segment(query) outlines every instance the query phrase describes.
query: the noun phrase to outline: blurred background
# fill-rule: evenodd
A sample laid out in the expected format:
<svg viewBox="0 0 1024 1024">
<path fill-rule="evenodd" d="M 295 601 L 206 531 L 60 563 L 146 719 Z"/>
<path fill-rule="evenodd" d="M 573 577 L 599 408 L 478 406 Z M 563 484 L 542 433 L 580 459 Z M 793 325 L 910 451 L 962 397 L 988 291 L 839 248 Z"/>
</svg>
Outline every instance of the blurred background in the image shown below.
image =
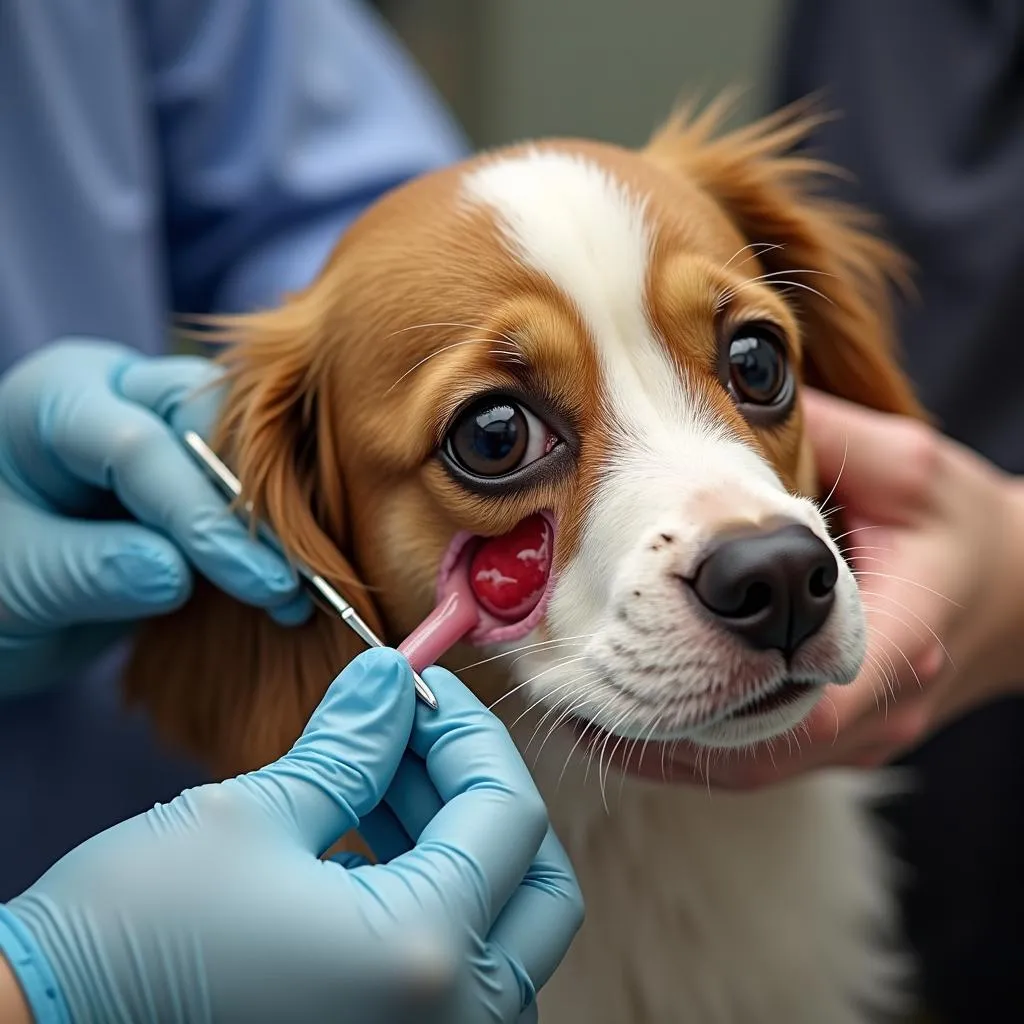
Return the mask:
<svg viewBox="0 0 1024 1024">
<path fill-rule="evenodd" d="M 380 0 L 374 5 L 388 18 L 447 99 L 475 144 L 488 147 L 539 135 L 572 134 L 632 145 L 641 143 L 682 94 L 712 95 L 723 88 L 739 85 L 747 90 L 735 116 L 748 117 L 764 109 L 783 4 L 775 0 L 498 0 Z"/>
</svg>

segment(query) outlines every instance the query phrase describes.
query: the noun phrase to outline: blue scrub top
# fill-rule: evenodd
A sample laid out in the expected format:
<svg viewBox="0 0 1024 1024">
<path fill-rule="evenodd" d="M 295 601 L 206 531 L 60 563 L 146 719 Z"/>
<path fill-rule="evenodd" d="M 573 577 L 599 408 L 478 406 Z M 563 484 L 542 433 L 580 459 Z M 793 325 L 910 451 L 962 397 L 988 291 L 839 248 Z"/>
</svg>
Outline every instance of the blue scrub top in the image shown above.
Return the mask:
<svg viewBox="0 0 1024 1024">
<path fill-rule="evenodd" d="M 24 355 L 67 333 L 104 336 L 156 355 L 166 351 L 170 312 L 234 312 L 270 305 L 314 275 L 344 227 L 381 193 L 417 173 L 458 160 L 468 149 L 457 126 L 375 13 L 352 0 L 108 0 L 2 0 L 0 21 L 0 373 Z M 96 832 L 203 779 L 200 768 L 157 748 L 145 721 L 122 710 L 117 680 L 125 651 L 113 651 L 104 662 L 50 694 L 0 703 L 0 902 L 20 892 L 66 851 Z"/>
</svg>

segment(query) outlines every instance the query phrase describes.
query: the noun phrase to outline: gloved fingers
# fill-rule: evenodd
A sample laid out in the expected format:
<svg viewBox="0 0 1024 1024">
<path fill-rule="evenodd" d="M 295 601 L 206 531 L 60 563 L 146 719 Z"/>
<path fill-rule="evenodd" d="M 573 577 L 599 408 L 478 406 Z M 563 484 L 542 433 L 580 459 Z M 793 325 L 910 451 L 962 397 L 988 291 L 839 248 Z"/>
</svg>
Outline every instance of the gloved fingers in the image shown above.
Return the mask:
<svg viewBox="0 0 1024 1024">
<path fill-rule="evenodd" d="M 73 515 L 91 513 L 104 494 L 90 478 L 81 478 L 54 456 L 51 432 L 55 424 L 64 419 L 83 395 L 104 395 L 113 402 L 112 380 L 123 367 L 142 358 L 138 352 L 109 340 L 90 338 L 65 338 L 28 357 L 0 379 L 0 442 L 15 473 L 9 481 L 25 501 L 38 505 L 41 498 L 44 504 Z M 26 487 L 19 488 L 19 477 Z"/>
<path fill-rule="evenodd" d="M 424 828 L 442 808 L 443 802 L 428 775 L 423 761 L 411 751 L 406 751 L 383 801 L 360 822 L 359 829 L 379 860 L 385 863 L 410 851 Z"/>
<path fill-rule="evenodd" d="M 414 844 L 399 820 L 385 803 L 381 803 L 361 819 L 358 829 L 360 834 L 373 852 L 379 863 L 387 863 L 411 850 Z"/>
<path fill-rule="evenodd" d="M 550 978 L 564 957 L 583 920 L 582 897 L 567 856 L 550 828 L 536 858 L 499 916 L 478 955 L 468 958 L 473 967 L 474 1001 L 487 1004 L 494 1019 L 520 1022 L 537 1020 L 537 993 Z"/>
<path fill-rule="evenodd" d="M 421 831 L 415 848 L 376 872 L 394 876 L 394 898 L 401 901 L 407 893 L 425 910 L 449 914 L 478 934 L 486 935 L 537 854 L 548 828 L 547 810 L 505 727 L 452 674 L 437 668 L 428 670 L 428 682 L 434 690 L 441 711 L 435 712 L 417 707 L 410 748 L 426 762 L 427 774 L 445 804 Z"/>
<path fill-rule="evenodd" d="M 198 357 L 171 356 L 137 361 L 127 366 L 117 378 L 117 392 L 130 401 L 148 409 L 170 426 L 179 437 L 187 430 L 194 430 L 207 439 L 214 429 L 223 397 L 223 370 L 214 362 Z"/>
<path fill-rule="evenodd" d="M 582 922 L 583 908 L 581 895 L 567 858 L 553 833 L 549 830 L 536 859 L 503 910 L 489 935 L 466 960 L 473 967 L 471 1001 L 487 1005 L 493 1018 L 508 1021 L 536 1020 L 536 993 L 550 978 L 564 957 Z"/>
<path fill-rule="evenodd" d="M 166 423 L 151 412 L 109 390 L 93 388 L 51 403 L 46 430 L 50 448 L 67 470 L 96 487 L 112 490 L 125 507 L 140 521 L 176 542 L 193 565 L 216 585 L 238 599 L 259 606 L 279 606 L 294 598 L 299 591 L 297 578 L 283 558 L 251 536 Z"/>
<path fill-rule="evenodd" d="M 584 913 L 583 898 L 568 857 L 553 831 L 549 829 L 538 853 L 517 890 L 507 903 L 491 931 L 489 939 L 492 946 L 502 951 L 520 977 L 524 993 L 537 991 L 548 982 L 568 950 L 583 921 Z"/>
<path fill-rule="evenodd" d="M 347 832 L 381 802 L 408 744 L 415 704 L 412 671 L 406 659 L 389 648 L 372 648 L 355 658 L 334 681 L 292 749 L 275 763 L 233 781 L 245 786 L 274 817 L 310 852 L 320 856 L 337 837 Z"/>
<path fill-rule="evenodd" d="M 0 493 L 0 513 L 8 537 L 17 541 L 4 547 L 4 570 L 0 577 L 0 629 L 12 635 L 25 635 L 81 623 L 128 621 L 165 613 L 183 604 L 191 592 L 192 572 L 176 547 L 161 535 L 133 522 L 96 522 L 61 518 L 34 507 L 18 504 Z"/>
<path fill-rule="evenodd" d="M 420 757 L 410 750 L 403 758 L 385 798 L 385 803 L 408 836 L 415 844 L 426 827 L 443 808 L 444 803 L 428 773 L 426 765 Z"/>
<path fill-rule="evenodd" d="M 214 363 L 203 358 L 166 357 L 136 362 L 127 367 L 118 380 L 119 392 L 132 401 L 149 409 L 170 425 L 178 437 L 190 429 L 207 439 L 213 431 L 223 397 L 222 370 Z M 313 605 L 308 595 L 300 588 L 287 603 L 268 606 L 269 615 L 280 625 L 291 626 L 303 624 L 313 612 Z"/>
</svg>

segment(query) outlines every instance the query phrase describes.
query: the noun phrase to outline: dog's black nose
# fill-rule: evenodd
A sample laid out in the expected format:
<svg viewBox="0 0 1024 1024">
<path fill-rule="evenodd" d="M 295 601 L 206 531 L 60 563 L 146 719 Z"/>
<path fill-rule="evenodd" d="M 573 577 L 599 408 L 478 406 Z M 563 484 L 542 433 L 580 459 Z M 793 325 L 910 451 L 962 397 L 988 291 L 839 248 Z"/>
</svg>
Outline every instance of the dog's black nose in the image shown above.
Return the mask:
<svg viewBox="0 0 1024 1024">
<path fill-rule="evenodd" d="M 778 649 L 788 656 L 823 626 L 833 604 L 839 566 L 828 546 L 806 527 L 794 524 L 770 532 L 742 535 L 720 542 L 701 563 L 692 581 L 692 588 L 704 606 L 717 617 L 724 626 L 758 649 Z"/>
</svg>

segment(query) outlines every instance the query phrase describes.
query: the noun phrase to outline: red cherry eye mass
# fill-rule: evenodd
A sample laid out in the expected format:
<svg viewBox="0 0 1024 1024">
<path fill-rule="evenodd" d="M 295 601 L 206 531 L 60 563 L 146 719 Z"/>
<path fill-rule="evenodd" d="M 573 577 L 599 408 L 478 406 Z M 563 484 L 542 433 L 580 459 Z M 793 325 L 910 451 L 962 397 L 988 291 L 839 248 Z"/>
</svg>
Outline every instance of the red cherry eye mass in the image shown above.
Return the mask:
<svg viewBox="0 0 1024 1024">
<path fill-rule="evenodd" d="M 472 558 L 469 574 L 469 583 L 480 606 L 496 618 L 511 622 L 523 619 L 536 607 L 544 593 L 550 575 L 552 558 L 552 528 L 544 516 L 537 514 L 522 521 L 509 533 L 483 542 Z"/>
</svg>

